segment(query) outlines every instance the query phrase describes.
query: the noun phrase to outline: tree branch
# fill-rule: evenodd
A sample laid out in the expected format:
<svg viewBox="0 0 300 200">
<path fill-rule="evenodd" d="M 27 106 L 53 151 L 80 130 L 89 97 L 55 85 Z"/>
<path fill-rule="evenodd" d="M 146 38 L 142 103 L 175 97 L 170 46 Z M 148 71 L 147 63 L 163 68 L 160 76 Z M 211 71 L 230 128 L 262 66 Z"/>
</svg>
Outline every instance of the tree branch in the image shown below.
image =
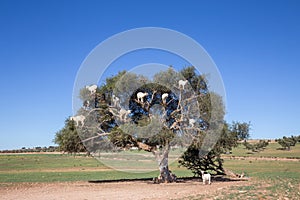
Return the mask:
<svg viewBox="0 0 300 200">
<path fill-rule="evenodd" d="M 110 133 L 100 133 L 102 134 L 98 133 L 97 134 L 97 135 L 86 139 L 82 140 L 83 143 L 96 138 L 108 135 L 110 135 Z"/>
</svg>

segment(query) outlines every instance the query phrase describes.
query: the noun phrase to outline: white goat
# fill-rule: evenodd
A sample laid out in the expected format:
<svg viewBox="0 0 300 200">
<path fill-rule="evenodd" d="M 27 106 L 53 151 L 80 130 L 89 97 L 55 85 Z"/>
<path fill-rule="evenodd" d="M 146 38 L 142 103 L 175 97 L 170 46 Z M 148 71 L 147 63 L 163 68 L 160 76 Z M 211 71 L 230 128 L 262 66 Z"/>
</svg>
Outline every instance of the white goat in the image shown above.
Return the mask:
<svg viewBox="0 0 300 200">
<path fill-rule="evenodd" d="M 73 120 L 76 124 L 76 126 L 79 126 L 79 121 L 81 124 L 81 128 L 84 124 L 85 116 L 81 115 L 77 115 L 79 116 L 70 117 L 70 120 Z"/>
<path fill-rule="evenodd" d="M 170 127 L 171 131 L 172 129 L 177 130 L 180 128 L 180 127 L 177 121 L 175 121 Z"/>
<path fill-rule="evenodd" d="M 113 94 L 112 96 L 113 106 L 116 107 L 120 104 L 120 99 L 116 96 Z"/>
<path fill-rule="evenodd" d="M 88 100 L 84 101 L 83 106 L 86 111 L 90 106 L 90 102 L 91 101 Z"/>
<path fill-rule="evenodd" d="M 189 125 L 193 128 L 195 126 L 196 120 L 194 119 L 189 119 Z"/>
<path fill-rule="evenodd" d="M 143 104 L 143 98 L 149 94 L 146 92 L 147 93 L 139 92 L 138 91 L 137 96 L 138 101 L 142 102 Z"/>
<path fill-rule="evenodd" d="M 92 95 L 96 93 L 97 85 L 93 85 L 89 86 L 86 86 L 86 90 L 87 88 Z"/>
<path fill-rule="evenodd" d="M 201 170 L 203 184 L 206 184 L 207 181 L 209 185 L 210 183 L 211 185 L 211 175 L 208 173 L 204 174 L 204 171 Z"/>
<path fill-rule="evenodd" d="M 126 110 L 123 108 L 121 108 L 119 114 L 120 119 L 122 120 L 126 120 L 129 113 L 130 115 L 131 111 L 132 110 Z"/>
<path fill-rule="evenodd" d="M 162 93 L 162 100 L 164 104 L 166 104 L 166 100 L 169 95 L 168 93 L 164 93 L 163 95 Z"/>
<path fill-rule="evenodd" d="M 183 91 L 186 84 L 187 84 L 188 80 L 183 81 L 185 80 L 179 80 L 178 84 L 179 82 L 179 88 L 181 89 L 182 87 Z"/>
</svg>

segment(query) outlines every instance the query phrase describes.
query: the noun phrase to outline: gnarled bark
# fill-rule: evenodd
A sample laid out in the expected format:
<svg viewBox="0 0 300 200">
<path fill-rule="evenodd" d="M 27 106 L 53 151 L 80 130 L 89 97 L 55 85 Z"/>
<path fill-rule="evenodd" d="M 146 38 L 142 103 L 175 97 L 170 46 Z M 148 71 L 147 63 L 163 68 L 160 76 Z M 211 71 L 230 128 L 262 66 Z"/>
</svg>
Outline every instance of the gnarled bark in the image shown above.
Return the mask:
<svg viewBox="0 0 300 200">
<path fill-rule="evenodd" d="M 156 181 L 159 183 L 167 183 L 176 182 L 176 175 L 172 173 L 169 169 L 168 164 L 168 154 L 169 156 L 170 145 L 168 144 L 167 143 L 162 151 L 157 150 L 153 152 L 158 162 L 160 174 L 157 179 L 153 180 L 156 182 Z"/>
</svg>

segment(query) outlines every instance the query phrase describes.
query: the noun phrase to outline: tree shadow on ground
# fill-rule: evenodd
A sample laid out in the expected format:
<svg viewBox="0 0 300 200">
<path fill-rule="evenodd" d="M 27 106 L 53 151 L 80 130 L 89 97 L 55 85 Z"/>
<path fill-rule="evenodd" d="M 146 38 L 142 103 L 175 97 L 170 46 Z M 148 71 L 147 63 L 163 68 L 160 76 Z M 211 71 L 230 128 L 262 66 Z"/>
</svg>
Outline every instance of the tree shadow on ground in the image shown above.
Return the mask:
<svg viewBox="0 0 300 200">
<path fill-rule="evenodd" d="M 87 182 L 92 183 L 108 183 L 125 182 L 139 182 L 143 181 L 150 184 L 154 184 L 153 179 L 154 178 L 138 178 L 134 179 L 124 179 L 106 180 L 90 180 Z M 212 177 L 212 181 L 215 182 L 226 182 L 243 181 L 248 181 L 248 178 L 233 178 L 217 176 L 216 177 Z M 177 178 L 176 182 L 173 183 L 184 183 L 193 181 L 198 182 L 202 180 L 198 177 L 179 177 L 181 178 Z"/>
</svg>

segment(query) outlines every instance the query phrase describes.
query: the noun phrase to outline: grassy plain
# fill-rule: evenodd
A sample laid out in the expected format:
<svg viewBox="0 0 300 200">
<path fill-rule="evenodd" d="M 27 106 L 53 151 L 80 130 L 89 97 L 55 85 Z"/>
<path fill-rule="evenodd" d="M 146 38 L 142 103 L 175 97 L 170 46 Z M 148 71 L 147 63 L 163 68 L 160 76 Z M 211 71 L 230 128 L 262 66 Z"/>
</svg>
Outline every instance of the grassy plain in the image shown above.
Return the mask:
<svg viewBox="0 0 300 200">
<path fill-rule="evenodd" d="M 9 155 L 5 154 L 0 155 L 0 182 L 40 182 L 93 180 L 95 179 L 99 180 L 114 179 L 148 178 L 157 176 L 158 171 L 152 171 L 145 173 L 129 173 L 115 170 L 108 167 L 94 158 L 81 155 L 74 156 L 63 154 L 13 154 Z M 271 143 L 265 150 L 259 153 L 250 153 L 241 145 L 233 150 L 231 155 L 224 155 L 224 167 L 237 173 L 244 172 L 247 176 L 261 179 L 273 177 L 298 179 L 300 181 L 300 161 L 297 159 L 289 160 L 265 160 L 255 159 L 260 157 L 272 158 L 276 157 L 281 158 L 296 158 L 300 157 L 300 144 L 297 144 L 291 151 L 277 150 L 281 147 L 276 143 Z M 192 173 L 184 168 L 178 167 L 178 162 L 173 162 L 170 166 L 171 170 L 179 177 L 192 176 Z M 132 169 L 140 167 L 134 162 L 130 163 L 127 162 L 128 166 L 125 166 Z M 139 165 L 144 164 L 146 167 L 147 161 L 143 162 L 138 162 Z M 241 159 L 235 159 L 235 157 L 246 157 Z"/>
<path fill-rule="evenodd" d="M 246 176 L 250 178 L 250 180 L 246 186 L 232 186 L 225 191 L 222 190 L 210 196 L 204 195 L 200 195 L 189 198 L 190 199 L 245 199 L 300 199 L 300 143 L 296 144 L 296 146 L 291 148 L 292 151 L 280 150 L 281 146 L 276 143 L 270 143 L 265 150 L 258 153 L 252 153 L 245 149 L 243 145 L 239 145 L 237 148 L 233 149 L 232 154 L 223 156 L 224 160 L 224 167 L 237 173 L 241 173 L 244 172 Z"/>
<path fill-rule="evenodd" d="M 145 173 L 130 173 L 122 171 L 117 171 L 108 167 L 97 160 L 95 158 L 82 156 L 74 156 L 59 154 L 19 154 L 17 155 L 0 155 L 0 182 L 42 182 L 65 181 L 76 181 L 99 180 L 131 179 L 146 178 L 156 177 L 158 175 L 158 171 L 152 171 Z M 192 176 L 192 173 L 183 168 L 179 168 L 177 163 L 172 163 L 170 167 L 173 172 L 178 176 Z M 126 166 L 132 169 L 136 167 L 136 163 L 132 162 L 131 166 Z"/>
<path fill-rule="evenodd" d="M 233 153 L 228 156 L 237 156 L 256 157 L 268 157 L 287 158 L 296 158 L 300 159 L 300 143 L 297 143 L 293 148 L 292 146 L 290 151 L 285 150 L 281 150 L 281 146 L 276 142 L 271 142 L 264 150 L 258 153 L 254 153 L 250 151 L 245 149 L 244 145 L 240 144 L 239 145 L 238 147 L 233 149 L 232 152 Z"/>
<path fill-rule="evenodd" d="M 237 184 L 228 188 L 221 189 L 208 195 L 202 194 L 188 197 L 188 199 L 300 199 L 300 145 L 298 144 L 289 151 L 279 150 L 280 146 L 275 143 L 271 143 L 264 151 L 257 153 L 251 153 L 245 149 L 243 144 L 234 149 L 231 154 L 223 156 L 225 168 L 237 173 L 245 173 L 249 180 L 246 185 Z M 101 180 L 134 179 L 154 177 L 158 175 L 158 171 L 153 171 L 145 173 L 132 173 L 117 171 L 108 167 L 94 158 L 81 155 L 74 156 L 62 154 L 0 154 L 0 186 L 14 183 L 31 182 L 55 182 Z M 179 168 L 177 162 L 173 162 L 169 168 L 179 177 L 192 176 L 192 173 L 184 168 Z M 132 158 L 143 158 L 145 162 L 141 162 L 145 167 L 149 161 L 143 157 L 147 155 L 139 152 L 133 152 Z M 128 162 L 126 168 L 138 168 L 137 163 L 133 162 Z M 122 156 L 116 160 L 112 160 L 112 162 L 121 162 Z"/>
</svg>

